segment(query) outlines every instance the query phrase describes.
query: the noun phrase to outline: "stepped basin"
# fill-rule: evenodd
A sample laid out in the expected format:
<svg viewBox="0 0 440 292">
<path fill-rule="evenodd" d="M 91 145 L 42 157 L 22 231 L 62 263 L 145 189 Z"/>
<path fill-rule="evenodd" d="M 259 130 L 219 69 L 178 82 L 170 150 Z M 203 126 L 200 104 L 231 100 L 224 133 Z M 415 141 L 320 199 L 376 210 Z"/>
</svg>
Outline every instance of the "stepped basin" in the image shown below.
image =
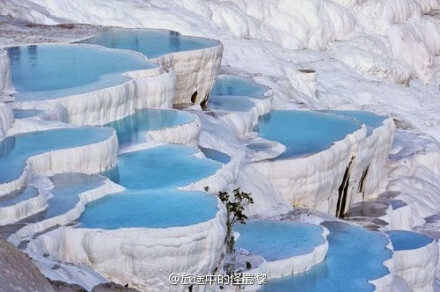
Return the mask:
<svg viewBox="0 0 440 292">
<path fill-rule="evenodd" d="M 53 197 L 48 200 L 48 208 L 40 216 L 41 220 L 51 218 L 65 213 L 72 209 L 80 200 L 78 195 L 86 191 L 97 188 L 103 185 L 106 178 L 98 175 L 87 175 L 79 173 L 68 173 L 64 174 L 59 174 L 52 177 L 51 179 L 54 185 L 54 189 L 52 191 Z"/>
<path fill-rule="evenodd" d="M 279 110 L 260 117 L 258 125 L 256 129 L 261 137 L 279 142 L 286 146 L 286 151 L 275 159 L 284 159 L 301 157 L 313 154 L 328 149 L 335 142 L 343 139 L 349 134 L 353 133 L 361 128 L 361 124 L 352 119 L 311 111 Z"/>
<path fill-rule="evenodd" d="M 80 43 L 101 45 L 110 48 L 133 50 L 141 53 L 150 58 L 156 58 L 167 54 L 194 50 L 198 50 L 219 45 L 218 41 L 209 39 L 185 36 L 181 35 L 177 32 L 164 30 L 140 29 L 132 29 L 110 28 L 112 29 L 107 29 L 93 37 L 82 41 Z"/>
<path fill-rule="evenodd" d="M 268 261 L 274 261 L 301 255 L 312 252 L 315 247 L 326 242 L 322 235 L 323 231 L 322 226 L 305 223 L 286 221 L 268 221 L 253 221 L 243 225 L 237 224 L 234 229 L 241 234 L 236 242 L 236 247 L 245 249 L 253 253 L 261 256 Z"/>
<path fill-rule="evenodd" d="M 251 110 L 255 105 L 250 99 L 246 97 L 228 96 L 215 96 L 215 95 L 210 97 L 208 105 L 211 110 L 220 110 L 234 112 L 246 112 Z"/>
<path fill-rule="evenodd" d="M 26 187 L 19 190 L 14 191 L 7 195 L 0 197 L 0 208 L 5 207 L 11 206 L 38 196 L 39 194 L 36 188 L 32 187 Z"/>
<path fill-rule="evenodd" d="M 51 151 L 62 149 L 73 148 L 95 143 L 101 142 L 110 138 L 113 134 L 113 130 L 109 128 L 82 127 L 76 128 L 69 128 L 32 132 L 8 137 L 0 142 L 0 183 L 5 183 L 19 178 L 23 171 L 26 161 L 29 157 Z"/>
<path fill-rule="evenodd" d="M 128 191 L 108 196 L 88 204 L 84 213 L 80 218 L 78 227 L 83 228 L 117 229 L 122 228 L 162 228 L 191 225 L 207 221 L 215 217 L 217 210 L 217 198 L 204 192 L 169 190 L 156 190 Z"/>
<path fill-rule="evenodd" d="M 255 82 L 251 79 L 242 77 L 227 75 L 219 75 L 216 80 L 213 88 L 211 92 L 211 96 L 245 96 L 253 98 L 261 99 L 265 98 L 264 94 L 269 90 L 269 88 Z"/>
<path fill-rule="evenodd" d="M 108 124 L 106 126 L 114 128 L 117 134 L 119 145 L 122 147 L 135 144 L 142 142 L 145 142 L 146 136 L 146 132 L 164 129 L 181 125 L 194 121 L 195 117 L 189 113 L 175 110 L 153 109 L 144 109 L 136 111 L 136 113 L 127 117 Z"/>
<path fill-rule="evenodd" d="M 222 164 L 226 164 L 230 162 L 231 158 L 230 156 L 224 153 L 213 149 L 200 147 L 201 151 L 203 152 L 206 157 L 212 160 L 222 163 Z"/>
<path fill-rule="evenodd" d="M 438 244 L 430 237 L 415 232 L 400 230 L 395 230 L 387 232 L 387 233 L 392 243 L 394 250 L 393 258 L 394 262 L 394 273 L 406 281 L 407 284 L 411 291 L 434 291 L 434 284 L 439 256 Z M 414 272 L 416 271 L 423 271 L 421 272 Z"/>
<path fill-rule="evenodd" d="M 13 112 L 15 118 L 18 119 L 33 117 L 37 116 L 45 111 L 41 110 L 36 110 L 32 109 L 28 110 L 14 109 Z"/>
<path fill-rule="evenodd" d="M 427 236 L 415 232 L 400 230 L 392 231 L 387 232 L 388 235 L 393 245 L 395 251 L 410 250 L 421 248 L 433 242 L 433 239 Z"/>
<path fill-rule="evenodd" d="M 145 150 L 126 153 L 120 155 L 118 165 L 110 174 L 109 178 L 115 182 L 127 188 L 134 190 L 169 188 L 173 188 L 187 185 L 212 175 L 221 168 L 222 164 L 211 160 L 193 157 L 199 151 L 195 148 L 177 145 L 165 145 Z"/>
<path fill-rule="evenodd" d="M 366 111 L 354 110 L 325 110 L 320 112 L 328 113 L 340 116 L 352 118 L 366 125 L 367 129 L 367 136 L 371 135 L 372 131 L 376 128 L 383 126 L 383 122 L 388 118 L 385 116 L 378 115 L 371 112 Z"/>
<path fill-rule="evenodd" d="M 376 286 L 368 282 L 384 277 L 386 279 L 390 274 L 388 268 L 383 263 L 391 258 L 392 252 L 387 247 L 389 241 L 385 235 L 341 222 L 324 222 L 322 225 L 327 228 L 330 232 L 327 238 L 329 245 L 327 256 L 325 261 L 306 272 L 289 277 L 269 281 L 264 287 L 264 291 L 374 291 Z M 378 290 L 385 291 L 390 290 L 387 286 L 387 280 L 379 282 L 382 286 L 376 287 Z"/>
<path fill-rule="evenodd" d="M 122 76 L 121 73 L 157 67 L 157 65 L 147 62 L 144 56 L 135 53 L 111 50 L 97 46 L 77 45 L 31 45 L 27 46 L 20 46 L 8 47 L 7 52 L 11 62 L 12 83 L 17 92 L 16 101 L 45 100 L 59 98 L 65 96 L 83 93 L 120 84 L 128 80 L 128 77 Z"/>
</svg>

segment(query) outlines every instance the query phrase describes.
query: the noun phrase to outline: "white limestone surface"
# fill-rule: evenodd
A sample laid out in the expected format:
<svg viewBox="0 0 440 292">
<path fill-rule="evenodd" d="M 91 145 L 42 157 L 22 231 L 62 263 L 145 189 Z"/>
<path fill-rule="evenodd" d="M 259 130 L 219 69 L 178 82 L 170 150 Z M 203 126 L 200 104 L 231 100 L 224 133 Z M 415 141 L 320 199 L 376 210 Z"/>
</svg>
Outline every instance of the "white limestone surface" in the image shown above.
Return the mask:
<svg viewBox="0 0 440 292">
<path fill-rule="evenodd" d="M 123 285 L 127 284 L 131 287 L 144 291 L 163 291 L 167 290 L 182 291 L 188 290 L 188 285 L 171 286 L 169 278 L 172 273 L 182 274 L 201 274 L 205 275 L 214 273 L 224 251 L 224 241 L 226 233 L 225 210 L 222 203 L 218 200 L 218 210 L 214 218 L 198 224 L 181 227 L 157 228 L 125 228 L 114 230 L 93 229 L 62 227 L 47 233 L 30 242 L 26 251 L 41 254 L 46 252 L 61 260 L 77 264 L 82 263 L 92 268 L 105 277 L 110 280 Z"/>
<path fill-rule="evenodd" d="M 10 61 L 6 51 L 2 49 L 0 49 L 0 100 L 2 100 L 2 94 L 3 96 L 6 91 L 13 89 L 10 87 L 12 86 L 11 82 Z"/>
<path fill-rule="evenodd" d="M 91 174 L 98 173 L 111 168 L 116 165 L 117 159 L 118 143 L 116 133 L 112 129 L 112 135 L 105 140 L 95 143 L 73 148 L 56 150 L 30 157 L 26 161 L 23 172 L 19 178 L 10 182 L 0 184 L 0 196 L 22 188 L 36 175 L 48 175 L 65 172 L 81 172 L 87 174 Z"/>
<path fill-rule="evenodd" d="M 177 80 L 174 104 L 206 104 L 218 73 L 223 53 L 223 45 L 219 42 L 215 46 L 202 49 L 167 54 L 150 60 L 159 64 L 167 68 L 171 68 L 176 74 Z"/>
<path fill-rule="evenodd" d="M 243 99 L 254 105 L 248 110 L 237 111 L 231 112 L 215 110 L 215 111 L 220 113 L 220 118 L 228 125 L 235 129 L 237 136 L 244 136 L 252 132 L 254 127 L 258 124 L 258 117 L 270 112 L 272 99 L 270 98 L 262 99 L 258 99 L 240 96 L 225 96 L 222 98 L 235 99 Z"/>
</svg>

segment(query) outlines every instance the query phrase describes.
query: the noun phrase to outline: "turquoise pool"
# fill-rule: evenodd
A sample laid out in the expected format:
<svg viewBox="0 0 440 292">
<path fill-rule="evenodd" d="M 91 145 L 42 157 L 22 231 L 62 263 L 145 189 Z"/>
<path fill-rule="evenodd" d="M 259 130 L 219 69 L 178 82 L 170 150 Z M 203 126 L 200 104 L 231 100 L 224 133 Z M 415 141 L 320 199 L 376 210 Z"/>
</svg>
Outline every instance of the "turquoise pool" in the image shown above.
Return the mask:
<svg viewBox="0 0 440 292">
<path fill-rule="evenodd" d="M 172 127 L 188 123 L 193 121 L 195 117 L 189 113 L 175 110 L 155 109 L 142 109 L 144 110 L 139 110 L 134 114 L 120 120 L 105 125 L 115 129 L 118 137 L 119 145 L 122 146 L 126 146 L 139 143 L 145 141 L 146 132 L 154 130 L 158 130 L 170 127 Z"/>
<path fill-rule="evenodd" d="M 264 291 L 339 291 L 374 291 L 374 285 L 368 283 L 368 281 L 380 278 L 390 273 L 383 263 L 392 257 L 392 251 L 387 248 L 388 243 L 388 239 L 385 235 L 341 222 L 324 222 L 322 225 L 326 227 L 330 232 L 327 238 L 329 244 L 329 248 L 327 256 L 324 262 L 317 265 L 310 270 L 306 272 L 289 277 L 269 281 L 263 288 Z"/>
<path fill-rule="evenodd" d="M 0 183 L 5 183 L 19 178 L 23 171 L 25 165 L 25 161 L 30 157 L 47 152 L 62 149 L 73 148 L 103 141 L 109 138 L 112 134 L 113 130 L 109 128 L 85 127 L 69 128 L 33 132 L 11 136 L 0 142 Z"/>
<path fill-rule="evenodd" d="M 200 159 L 193 156 L 198 151 L 194 148 L 180 145 L 165 145 L 146 150 L 125 153 L 120 155 L 117 170 L 113 170 L 113 172 L 110 176 L 111 179 L 127 188 L 136 190 L 147 189 L 153 189 L 174 188 L 187 185 L 212 175 L 223 166 L 222 164 L 208 159 Z"/>
<path fill-rule="evenodd" d="M 343 139 L 349 134 L 353 133 L 361 128 L 361 124 L 352 119 L 310 111 L 278 110 L 259 118 L 259 122 L 256 128 L 260 136 L 266 139 L 280 142 L 286 146 L 286 151 L 274 159 L 282 159 L 299 157 L 313 154 L 327 149 L 331 147 L 333 143 Z"/>
<path fill-rule="evenodd" d="M 290 221 L 272 221 L 267 220 L 263 221 L 251 221 L 244 225 L 238 224 L 233 228 L 241 234 L 236 242 L 235 247 L 245 249 L 253 253 L 261 256 L 268 261 L 272 261 L 279 260 L 312 252 L 315 247 L 325 243 L 325 241 L 321 234 L 323 233 L 323 228 L 317 225 Z"/>
<path fill-rule="evenodd" d="M 166 54 L 186 51 L 197 50 L 219 45 L 219 41 L 209 39 L 185 36 L 183 36 L 176 32 L 163 30 L 111 28 L 103 31 L 92 38 L 81 41 L 81 43 L 101 45 L 110 48 L 132 50 L 140 52 L 149 58 L 155 58 Z"/>
<path fill-rule="evenodd" d="M 211 92 L 211 96 L 245 96 L 260 99 L 264 99 L 264 93 L 270 89 L 263 85 L 259 84 L 255 82 L 250 78 L 246 78 L 237 76 L 227 75 L 221 75 L 217 77 L 217 78 L 213 88 Z"/>
<path fill-rule="evenodd" d="M 387 232 L 388 235 L 392 243 L 394 250 L 398 251 L 405 250 L 411 250 L 420 248 L 425 246 L 433 242 L 433 239 L 429 237 L 419 233 L 408 231 L 400 230 L 391 231 Z"/>
<path fill-rule="evenodd" d="M 27 46 L 16 46 L 7 48 L 7 52 L 11 62 L 12 83 L 17 91 L 16 100 L 42 100 L 58 98 L 63 96 L 76 94 L 116 85 L 129 79 L 121 75 L 123 72 L 157 67 L 157 65 L 150 63 L 140 54 L 110 50 L 98 46 L 76 45 L 29 45 Z"/>
<path fill-rule="evenodd" d="M 328 113 L 340 116 L 349 117 L 354 119 L 366 125 L 367 129 L 368 135 L 372 135 L 371 134 L 374 129 L 379 127 L 383 125 L 383 123 L 387 117 L 385 116 L 378 115 L 371 112 L 358 110 L 325 110 L 321 112 Z"/>
<path fill-rule="evenodd" d="M 206 221 L 216 216 L 217 208 L 217 202 L 216 197 L 203 192 L 187 191 L 181 191 L 169 189 L 163 189 L 159 190 L 148 190 L 128 191 L 111 195 L 90 203 L 83 214 L 80 218 L 78 227 L 83 228 L 96 228 L 107 229 L 130 228 L 161 228 L 183 226 L 191 225 Z"/>
</svg>

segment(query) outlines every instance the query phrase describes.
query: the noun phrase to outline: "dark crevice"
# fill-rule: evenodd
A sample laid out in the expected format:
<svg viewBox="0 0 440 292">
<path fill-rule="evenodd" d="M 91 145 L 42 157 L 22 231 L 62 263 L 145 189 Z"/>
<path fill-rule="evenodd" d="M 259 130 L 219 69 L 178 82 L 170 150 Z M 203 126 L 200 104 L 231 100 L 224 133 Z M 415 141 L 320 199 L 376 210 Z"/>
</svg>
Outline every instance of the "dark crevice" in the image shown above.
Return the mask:
<svg viewBox="0 0 440 292">
<path fill-rule="evenodd" d="M 203 110 L 206 110 L 207 108 L 207 103 L 209 98 L 209 94 L 208 92 L 203 100 L 200 104 Z"/>
<path fill-rule="evenodd" d="M 349 187 L 350 175 L 351 168 L 354 158 L 353 156 L 351 160 L 348 165 L 344 174 L 343 180 L 338 190 L 338 196 L 337 207 L 335 216 L 340 218 L 344 218 L 346 214 L 345 210 L 346 208 L 348 192 Z"/>
<path fill-rule="evenodd" d="M 358 191 L 364 195 L 365 189 L 365 184 L 366 178 L 369 172 L 369 168 L 370 166 L 369 164 L 363 173 L 359 184 Z"/>
<path fill-rule="evenodd" d="M 191 98 L 191 102 L 194 104 L 196 101 L 198 92 L 196 91 L 192 94 Z"/>
</svg>

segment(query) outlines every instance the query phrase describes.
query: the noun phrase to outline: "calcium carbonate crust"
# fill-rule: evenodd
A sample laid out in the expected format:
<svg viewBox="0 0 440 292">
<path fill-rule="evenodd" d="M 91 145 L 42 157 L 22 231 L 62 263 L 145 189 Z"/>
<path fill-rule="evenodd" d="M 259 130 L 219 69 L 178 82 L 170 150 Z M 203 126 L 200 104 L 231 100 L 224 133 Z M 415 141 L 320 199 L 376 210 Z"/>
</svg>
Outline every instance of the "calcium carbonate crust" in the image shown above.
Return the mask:
<svg viewBox="0 0 440 292">
<path fill-rule="evenodd" d="M 152 291 L 185 291 L 189 285 L 170 285 L 169 278 L 172 273 L 182 274 L 200 274 L 205 275 L 214 273 L 224 251 L 224 241 L 226 233 L 226 213 L 223 204 L 218 200 L 218 210 L 214 218 L 198 224 L 181 227 L 157 228 L 125 228 L 114 230 L 90 229 L 82 228 L 62 227 L 47 233 L 30 242 L 27 251 L 40 254 L 46 252 L 61 260 L 78 264 L 84 264 L 92 268 L 110 280 L 123 285 L 127 284 L 136 289 Z"/>
<path fill-rule="evenodd" d="M 23 171 L 19 178 L 10 182 L 0 184 L 0 196 L 8 194 L 25 186 L 31 180 L 33 176 L 40 175 L 46 175 L 67 172 L 79 172 L 87 174 L 91 174 L 98 173 L 111 168 L 116 165 L 117 159 L 118 145 L 116 133 L 112 130 L 111 135 L 103 141 L 73 148 L 56 150 L 30 157 L 26 161 Z M 69 157 L 68 161 L 65 157 Z"/>
</svg>

